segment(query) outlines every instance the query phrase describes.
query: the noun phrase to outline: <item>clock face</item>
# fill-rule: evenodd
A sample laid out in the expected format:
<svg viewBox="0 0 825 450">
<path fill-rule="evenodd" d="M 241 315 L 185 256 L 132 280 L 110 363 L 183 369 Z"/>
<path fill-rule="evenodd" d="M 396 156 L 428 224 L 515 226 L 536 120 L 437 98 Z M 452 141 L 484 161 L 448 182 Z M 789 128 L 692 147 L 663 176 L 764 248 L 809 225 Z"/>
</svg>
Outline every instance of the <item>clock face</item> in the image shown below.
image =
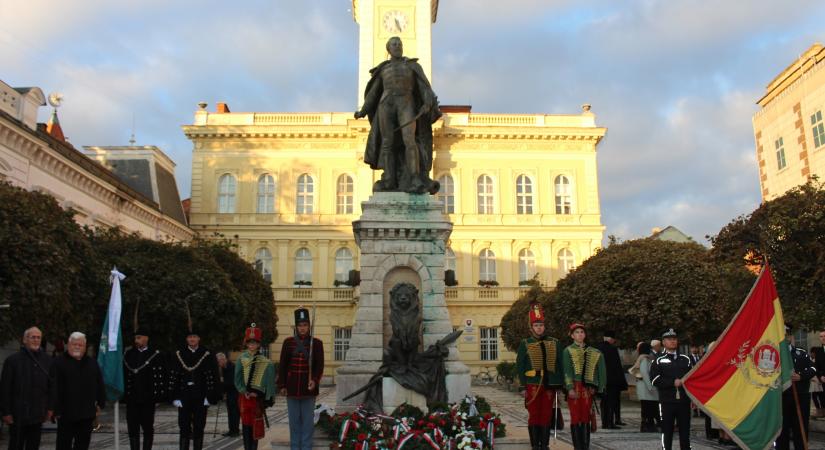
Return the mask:
<svg viewBox="0 0 825 450">
<path fill-rule="evenodd" d="M 385 13 L 383 19 L 383 23 L 385 30 L 391 33 L 403 33 L 408 25 L 408 20 L 406 14 L 400 11 L 392 10 Z"/>
</svg>

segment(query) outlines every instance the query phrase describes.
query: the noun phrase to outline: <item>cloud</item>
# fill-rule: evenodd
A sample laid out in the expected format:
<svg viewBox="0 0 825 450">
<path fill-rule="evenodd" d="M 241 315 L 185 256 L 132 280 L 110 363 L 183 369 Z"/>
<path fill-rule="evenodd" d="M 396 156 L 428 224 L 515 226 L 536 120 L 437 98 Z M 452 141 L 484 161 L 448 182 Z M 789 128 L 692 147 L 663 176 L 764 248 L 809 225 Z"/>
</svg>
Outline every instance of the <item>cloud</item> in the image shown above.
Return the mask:
<svg viewBox="0 0 825 450">
<path fill-rule="evenodd" d="M 516 0 L 510 2 L 455 0 L 439 3 L 438 19 L 433 28 L 433 83 L 442 103 L 472 103 L 474 111 L 509 113 L 578 113 L 581 103 L 591 103 L 599 124 L 609 129 L 598 151 L 602 213 L 607 232 L 625 239 L 648 235 L 652 227 L 674 225 L 700 240 L 738 214 L 749 212 L 760 202 L 751 119 L 766 84 L 821 35 L 825 3 L 803 0 L 788 8 L 770 0 L 730 2 L 667 0 L 637 0 L 632 2 Z M 0 60 L 4 60 L 4 81 L 16 86 L 38 85 L 48 92 L 59 90 L 67 97 L 60 114 L 66 132 L 76 146 L 126 144 L 134 113 L 139 144 L 157 144 L 178 163 L 177 175 L 182 195 L 189 195 L 191 145 L 178 126 L 191 122 L 197 101 L 226 101 L 234 111 L 350 111 L 356 107 L 358 25 L 352 20 L 349 0 L 319 0 L 312 2 L 277 2 L 251 0 L 242 7 L 219 1 L 81 0 L 69 2 L 0 0 L 0 14 L 8 19 L 0 30 Z"/>
</svg>

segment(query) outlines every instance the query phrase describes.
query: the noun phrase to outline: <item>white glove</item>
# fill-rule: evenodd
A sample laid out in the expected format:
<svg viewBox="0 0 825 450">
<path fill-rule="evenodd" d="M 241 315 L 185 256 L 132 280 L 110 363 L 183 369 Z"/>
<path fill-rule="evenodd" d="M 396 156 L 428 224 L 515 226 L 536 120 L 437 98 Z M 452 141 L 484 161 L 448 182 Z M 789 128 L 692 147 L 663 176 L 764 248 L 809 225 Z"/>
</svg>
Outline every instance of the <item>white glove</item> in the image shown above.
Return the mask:
<svg viewBox="0 0 825 450">
<path fill-rule="evenodd" d="M 181 400 L 175 400 L 172 402 L 173 406 L 174 406 L 178 408 L 182 408 L 182 404 Z"/>
<path fill-rule="evenodd" d="M 206 406 L 210 406 L 210 404 L 207 399 L 204 399 L 203 405 Z"/>
</svg>

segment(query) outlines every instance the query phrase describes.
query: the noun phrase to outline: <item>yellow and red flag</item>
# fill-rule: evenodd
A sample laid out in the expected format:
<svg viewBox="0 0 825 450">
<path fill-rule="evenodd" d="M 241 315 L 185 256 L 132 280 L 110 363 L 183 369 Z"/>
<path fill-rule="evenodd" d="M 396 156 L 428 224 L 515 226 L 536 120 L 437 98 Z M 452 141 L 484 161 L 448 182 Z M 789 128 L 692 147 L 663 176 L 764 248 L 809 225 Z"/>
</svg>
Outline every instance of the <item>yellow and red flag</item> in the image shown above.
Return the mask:
<svg viewBox="0 0 825 450">
<path fill-rule="evenodd" d="M 785 338 L 784 322 L 780 302 L 770 269 L 766 264 L 738 312 L 711 349 L 684 379 L 684 387 L 695 404 L 718 422 L 741 447 L 749 449 L 766 449 L 771 447 L 782 427 L 782 391 L 790 386 L 793 364 L 788 344 L 783 345 Z"/>
</svg>

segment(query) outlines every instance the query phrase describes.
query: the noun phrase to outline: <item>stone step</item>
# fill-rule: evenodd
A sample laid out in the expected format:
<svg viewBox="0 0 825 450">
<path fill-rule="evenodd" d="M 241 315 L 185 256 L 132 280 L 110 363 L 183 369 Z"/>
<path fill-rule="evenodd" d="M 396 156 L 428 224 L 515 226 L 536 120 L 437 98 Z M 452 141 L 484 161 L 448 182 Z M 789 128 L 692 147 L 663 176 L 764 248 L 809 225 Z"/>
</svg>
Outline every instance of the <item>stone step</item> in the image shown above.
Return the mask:
<svg viewBox="0 0 825 450">
<path fill-rule="evenodd" d="M 496 440 L 495 447 L 496 450 L 522 450 L 530 448 L 529 439 L 520 437 L 504 437 Z M 329 450 L 330 446 L 331 440 L 327 439 L 322 439 L 316 438 L 313 442 L 312 450 Z M 567 450 L 572 449 L 572 445 L 561 440 L 553 441 L 551 439 L 550 446 L 551 450 Z M 272 442 L 272 450 L 283 450 L 290 449 L 289 442 L 280 439 Z"/>
</svg>

